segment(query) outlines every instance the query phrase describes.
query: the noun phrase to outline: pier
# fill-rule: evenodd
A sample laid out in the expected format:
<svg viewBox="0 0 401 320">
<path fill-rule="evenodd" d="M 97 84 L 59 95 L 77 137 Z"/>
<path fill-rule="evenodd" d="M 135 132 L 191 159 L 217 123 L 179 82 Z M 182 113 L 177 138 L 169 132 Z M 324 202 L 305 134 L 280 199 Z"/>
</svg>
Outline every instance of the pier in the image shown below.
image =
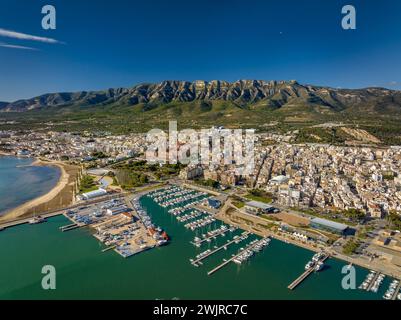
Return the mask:
<svg viewBox="0 0 401 320">
<path fill-rule="evenodd" d="M 80 227 L 77 223 L 72 223 L 74 224 L 70 224 L 65 226 L 60 227 L 59 229 L 63 232 L 69 231 Z"/>
<path fill-rule="evenodd" d="M 395 300 L 397 299 L 397 295 L 400 293 L 401 285 L 401 280 L 400 282 L 397 287 L 397 288 L 394 293 L 391 299 L 391 300 Z"/>
<path fill-rule="evenodd" d="M 220 229 L 220 230 L 220 231 L 210 236 L 208 236 L 198 241 L 194 241 L 196 240 L 189 242 L 194 245 L 196 245 L 195 246 L 199 244 L 200 245 L 205 242 L 214 238 L 220 235 L 226 234 L 226 233 L 230 231 L 230 228 L 228 228 L 224 230 Z M 219 230 L 219 229 L 214 230 L 214 231 Z M 211 234 L 213 231 L 210 231 Z"/>
<path fill-rule="evenodd" d="M 113 245 L 113 246 L 108 247 L 102 250 L 101 252 L 106 252 L 110 250 L 114 249 L 118 246 L 117 245 Z"/>
<path fill-rule="evenodd" d="M 257 241 L 255 244 L 249 246 L 245 249 L 240 251 L 240 252 L 230 258 L 231 259 L 226 260 L 222 263 L 210 271 L 208 272 L 208 276 L 209 276 L 221 269 L 227 265 L 243 253 L 243 251 L 248 249 L 249 250 L 253 249 L 258 243 Z"/>
<path fill-rule="evenodd" d="M 194 265 L 195 265 L 203 260 L 216 253 L 234 243 L 237 241 L 244 241 L 240 239 L 243 236 L 249 236 L 250 233 L 248 232 L 243 232 L 240 237 L 232 240 L 226 243 L 220 247 L 197 259 L 193 261 L 190 262 Z"/>
<path fill-rule="evenodd" d="M 371 291 L 372 288 L 374 284 L 380 275 L 382 273 L 377 272 L 372 280 L 369 284 L 366 290 L 367 291 Z"/>
<path fill-rule="evenodd" d="M 298 286 L 314 272 L 314 268 L 310 268 L 303 273 L 294 281 L 288 286 L 288 289 L 293 290 Z M 319 261 L 324 262 L 329 258 L 329 255 L 326 255 Z"/>
</svg>

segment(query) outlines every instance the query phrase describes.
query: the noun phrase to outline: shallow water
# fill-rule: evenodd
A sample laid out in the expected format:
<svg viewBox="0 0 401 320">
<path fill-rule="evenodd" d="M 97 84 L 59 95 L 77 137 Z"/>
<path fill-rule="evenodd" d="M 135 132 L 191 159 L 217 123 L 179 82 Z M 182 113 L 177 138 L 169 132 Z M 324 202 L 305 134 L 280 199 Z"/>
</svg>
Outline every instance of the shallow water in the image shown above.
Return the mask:
<svg viewBox="0 0 401 320">
<path fill-rule="evenodd" d="M 30 166 L 34 159 L 24 158 L 20 158 L 4 156 L 0 156 L 0 215 L 4 214 L 7 211 L 24 203 L 47 193 L 56 185 L 60 177 L 61 173 L 59 169 L 55 167 L 35 166 Z"/>
</svg>

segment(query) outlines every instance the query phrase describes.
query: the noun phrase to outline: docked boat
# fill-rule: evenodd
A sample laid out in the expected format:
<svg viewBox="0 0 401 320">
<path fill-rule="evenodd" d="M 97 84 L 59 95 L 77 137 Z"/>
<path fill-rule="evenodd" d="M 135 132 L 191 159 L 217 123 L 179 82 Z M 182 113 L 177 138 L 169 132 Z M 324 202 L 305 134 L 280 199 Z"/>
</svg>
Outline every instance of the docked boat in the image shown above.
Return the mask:
<svg viewBox="0 0 401 320">
<path fill-rule="evenodd" d="M 312 267 L 313 269 L 313 267 L 315 263 L 313 261 L 309 261 L 305 266 L 305 270 L 310 270 Z"/>
<path fill-rule="evenodd" d="M 385 278 L 385 275 L 384 274 L 380 274 L 376 280 L 375 281 L 371 289 L 372 292 L 377 293 L 382 283 Z"/>
<path fill-rule="evenodd" d="M 324 266 L 324 262 L 320 261 L 319 261 L 314 268 L 315 273 L 316 272 L 320 272 L 319 271 L 323 270 Z"/>
<path fill-rule="evenodd" d="M 396 293 L 397 287 L 398 289 L 399 281 L 397 280 L 393 280 L 389 286 L 389 287 L 383 296 L 384 299 L 387 300 L 391 300 Z"/>
<path fill-rule="evenodd" d="M 36 216 L 34 217 L 27 222 L 30 222 L 28 223 L 32 225 L 36 224 L 39 224 L 45 221 L 45 219 L 40 216 Z"/>
</svg>

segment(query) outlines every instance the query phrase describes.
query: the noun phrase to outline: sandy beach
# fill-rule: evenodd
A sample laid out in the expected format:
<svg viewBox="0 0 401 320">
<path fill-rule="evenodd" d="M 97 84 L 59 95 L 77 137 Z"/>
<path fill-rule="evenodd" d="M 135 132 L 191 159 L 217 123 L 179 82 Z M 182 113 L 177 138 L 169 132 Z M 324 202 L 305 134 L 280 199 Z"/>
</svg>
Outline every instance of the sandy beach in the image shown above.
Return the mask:
<svg viewBox="0 0 401 320">
<path fill-rule="evenodd" d="M 44 161 L 37 159 L 31 164 L 35 166 L 56 166 L 60 169 L 61 173 L 60 179 L 54 188 L 46 194 L 27 202 L 11 210 L 1 217 L 0 218 L 0 222 L 10 221 L 36 213 L 39 214 L 44 211 L 56 209 L 69 204 L 73 203 L 73 187 L 75 183 L 76 176 L 80 168 L 69 165 L 62 162 L 52 161 Z"/>
<path fill-rule="evenodd" d="M 14 154 L 8 153 L 0 150 L 0 156 L 14 156 Z"/>
</svg>

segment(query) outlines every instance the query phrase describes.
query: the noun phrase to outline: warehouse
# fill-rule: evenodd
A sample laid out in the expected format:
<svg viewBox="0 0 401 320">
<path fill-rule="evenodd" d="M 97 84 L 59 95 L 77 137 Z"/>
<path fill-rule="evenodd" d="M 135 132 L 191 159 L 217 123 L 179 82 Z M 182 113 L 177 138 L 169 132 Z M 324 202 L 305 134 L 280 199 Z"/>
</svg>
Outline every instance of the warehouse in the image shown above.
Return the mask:
<svg viewBox="0 0 401 320">
<path fill-rule="evenodd" d="M 311 222 L 310 226 L 313 228 L 338 234 L 344 235 L 348 229 L 349 228 L 347 225 L 339 223 L 324 219 L 320 218 L 315 218 L 311 220 Z"/>
<path fill-rule="evenodd" d="M 87 200 L 95 198 L 101 196 L 107 195 L 107 191 L 101 188 L 98 189 L 90 192 L 84 193 L 81 196 L 82 200 Z"/>
<path fill-rule="evenodd" d="M 269 205 L 262 202 L 256 201 L 249 201 L 251 202 L 247 202 L 244 207 L 245 211 L 250 214 L 257 215 L 264 213 L 271 213 L 279 211 L 275 208 Z"/>
</svg>

